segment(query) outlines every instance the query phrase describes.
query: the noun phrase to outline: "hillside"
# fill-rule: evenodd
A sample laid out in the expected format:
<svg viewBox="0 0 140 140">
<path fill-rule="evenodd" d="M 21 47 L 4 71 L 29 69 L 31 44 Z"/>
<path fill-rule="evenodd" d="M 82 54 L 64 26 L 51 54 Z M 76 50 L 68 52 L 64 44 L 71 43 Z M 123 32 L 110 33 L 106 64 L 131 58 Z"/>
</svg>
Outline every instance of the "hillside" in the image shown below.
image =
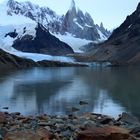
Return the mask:
<svg viewBox="0 0 140 140">
<path fill-rule="evenodd" d="M 96 46 L 88 53 L 84 55 L 82 59 L 86 59 L 88 61 L 108 61 L 112 63 L 114 65 L 140 65 L 140 4 L 139 2 L 137 9 L 129 16 L 127 16 L 126 20 L 116 29 L 115 29 L 113 33 L 110 37 L 106 42 Z"/>
</svg>

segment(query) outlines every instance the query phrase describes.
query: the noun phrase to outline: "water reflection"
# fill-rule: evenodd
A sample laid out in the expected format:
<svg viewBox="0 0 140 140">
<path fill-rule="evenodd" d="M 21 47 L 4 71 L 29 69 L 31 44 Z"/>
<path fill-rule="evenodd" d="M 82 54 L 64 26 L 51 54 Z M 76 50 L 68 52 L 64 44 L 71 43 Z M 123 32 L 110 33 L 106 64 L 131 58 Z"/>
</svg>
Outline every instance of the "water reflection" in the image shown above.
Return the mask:
<svg viewBox="0 0 140 140">
<path fill-rule="evenodd" d="M 84 68 L 35 68 L 33 69 L 5 72 L 6 73 L 0 72 L 0 108 L 7 106 L 9 107 L 9 111 L 13 112 L 18 111 L 25 115 L 30 114 L 46 113 L 51 114 L 66 114 L 70 112 L 70 108 L 74 106 L 80 108 L 80 112 L 93 112 L 106 114 L 116 116 L 122 112 L 126 111 L 130 112 L 139 117 L 140 115 L 139 109 L 140 107 L 140 101 L 139 94 L 140 88 L 139 84 L 140 82 L 139 69 L 130 69 L 126 68 L 116 69 L 106 68 L 102 69 Z M 80 100 L 85 100 L 89 102 L 89 105 L 81 106 L 78 104 Z"/>
</svg>

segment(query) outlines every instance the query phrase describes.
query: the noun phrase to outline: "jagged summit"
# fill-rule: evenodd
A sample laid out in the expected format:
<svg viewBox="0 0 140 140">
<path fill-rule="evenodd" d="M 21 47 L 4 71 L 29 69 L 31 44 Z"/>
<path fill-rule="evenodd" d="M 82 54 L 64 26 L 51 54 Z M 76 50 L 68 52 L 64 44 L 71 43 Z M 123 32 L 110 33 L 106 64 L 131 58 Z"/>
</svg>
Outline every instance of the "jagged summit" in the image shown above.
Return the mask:
<svg viewBox="0 0 140 140">
<path fill-rule="evenodd" d="M 73 10 L 75 8 L 76 10 L 76 5 L 74 0 L 71 0 L 71 4 L 69 10 Z"/>
<path fill-rule="evenodd" d="M 102 22 L 101 21 L 100 26 L 101 28 L 104 27 Z"/>
<path fill-rule="evenodd" d="M 8 0 L 8 4 L 7 2 L 8 7 L 8 11 L 9 15 L 15 14 L 22 15 L 26 16 L 35 21 L 38 22 L 46 27 L 50 32 L 59 34 L 59 33 L 63 35 L 67 33 L 67 32 L 75 36 L 75 37 L 84 39 L 96 41 L 102 39 L 100 40 L 104 40 L 107 39 L 110 34 L 109 32 L 105 33 L 102 33 L 101 29 L 102 30 L 105 32 L 107 31 L 102 27 L 100 30 L 100 26 L 97 27 L 94 23 L 94 22 L 90 14 L 86 12 L 87 13 L 83 13 L 83 11 L 76 7 L 75 1 L 73 0 L 71 1 L 71 5 L 70 8 L 64 16 L 60 16 L 55 13 L 54 11 L 47 7 L 41 7 L 38 5 L 33 4 L 30 2 L 18 2 L 15 0 Z"/>
<path fill-rule="evenodd" d="M 75 37 L 89 40 L 98 41 L 105 40 L 110 36 L 110 32 L 109 32 L 103 27 L 103 23 L 101 27 L 98 25 L 94 24 L 94 21 L 90 14 L 87 12 L 84 13 L 83 11 L 75 6 L 75 2 L 76 1 L 72 0 L 71 5 L 71 7 L 69 11 L 65 14 L 64 19 L 62 23 L 62 27 L 61 29 L 62 33 L 68 32 L 74 35 L 75 35 Z"/>
<path fill-rule="evenodd" d="M 4 2 L 8 3 L 6 4 L 9 5 L 13 3 L 15 3 L 15 1 L 13 0 L 8 0 Z"/>
</svg>

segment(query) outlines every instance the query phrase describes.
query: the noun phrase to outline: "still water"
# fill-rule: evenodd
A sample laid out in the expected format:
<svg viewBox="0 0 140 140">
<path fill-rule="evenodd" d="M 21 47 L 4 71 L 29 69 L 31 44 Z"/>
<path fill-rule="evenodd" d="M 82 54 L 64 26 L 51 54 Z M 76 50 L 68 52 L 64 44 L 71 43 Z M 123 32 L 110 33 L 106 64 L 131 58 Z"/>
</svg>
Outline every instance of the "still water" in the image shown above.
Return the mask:
<svg viewBox="0 0 140 140">
<path fill-rule="evenodd" d="M 28 69 L 16 71 L 10 71 L 0 70 L 0 111 L 5 111 L 2 107 L 9 107 L 9 112 L 16 112 L 18 111 L 25 115 L 32 115 L 44 113 L 56 115 L 61 115 L 70 113 L 71 107 L 76 107 L 80 109 L 79 113 L 80 112 L 91 112 L 100 113 L 108 115 L 115 117 L 119 114 L 125 111 L 131 113 L 136 116 L 140 118 L 140 69 L 138 68 L 75 68 L 38 68 Z M 82 101 L 86 101 L 90 104 L 86 105 L 80 106 L 78 102 L 82 100 Z"/>
</svg>

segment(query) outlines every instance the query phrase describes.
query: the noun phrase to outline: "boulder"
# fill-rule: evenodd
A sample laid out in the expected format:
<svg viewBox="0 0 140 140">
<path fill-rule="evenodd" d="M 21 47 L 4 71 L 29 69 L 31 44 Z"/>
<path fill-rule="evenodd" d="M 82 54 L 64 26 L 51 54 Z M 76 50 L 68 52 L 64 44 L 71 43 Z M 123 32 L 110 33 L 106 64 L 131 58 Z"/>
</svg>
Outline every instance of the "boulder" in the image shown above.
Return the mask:
<svg viewBox="0 0 140 140">
<path fill-rule="evenodd" d="M 137 124 L 135 125 L 139 124 L 139 120 L 134 116 L 128 113 L 124 113 L 126 112 L 122 113 L 122 114 L 118 120 L 119 121 L 130 124 L 134 124 L 132 125 Z"/>
<path fill-rule="evenodd" d="M 104 127 L 96 127 L 88 129 L 84 131 L 79 132 L 78 136 L 77 136 L 76 140 L 124 140 L 129 138 L 130 137 L 129 132 L 128 130 L 118 127 L 112 126 L 106 126 Z"/>
<path fill-rule="evenodd" d="M 105 125 L 106 124 L 110 124 L 112 121 L 112 124 L 114 120 L 112 118 L 108 117 L 104 117 L 99 120 L 98 121 L 99 123 Z"/>
<path fill-rule="evenodd" d="M 2 124 L 6 123 L 6 117 L 4 113 L 0 112 L 0 124 Z"/>
<path fill-rule="evenodd" d="M 11 132 L 7 133 L 3 140 L 49 140 L 50 134 L 46 129 L 40 129 L 35 133 L 34 133 L 31 131 L 25 131 Z"/>
<path fill-rule="evenodd" d="M 3 140 L 42 140 L 42 137 L 37 134 L 36 134 L 32 132 L 25 132 L 19 131 L 21 132 L 10 132 L 6 134 L 8 135 L 5 136 Z"/>
<path fill-rule="evenodd" d="M 43 140 L 49 140 L 51 138 L 51 134 L 48 130 L 44 128 L 41 128 L 37 130 L 37 134 L 42 137 Z"/>
</svg>

